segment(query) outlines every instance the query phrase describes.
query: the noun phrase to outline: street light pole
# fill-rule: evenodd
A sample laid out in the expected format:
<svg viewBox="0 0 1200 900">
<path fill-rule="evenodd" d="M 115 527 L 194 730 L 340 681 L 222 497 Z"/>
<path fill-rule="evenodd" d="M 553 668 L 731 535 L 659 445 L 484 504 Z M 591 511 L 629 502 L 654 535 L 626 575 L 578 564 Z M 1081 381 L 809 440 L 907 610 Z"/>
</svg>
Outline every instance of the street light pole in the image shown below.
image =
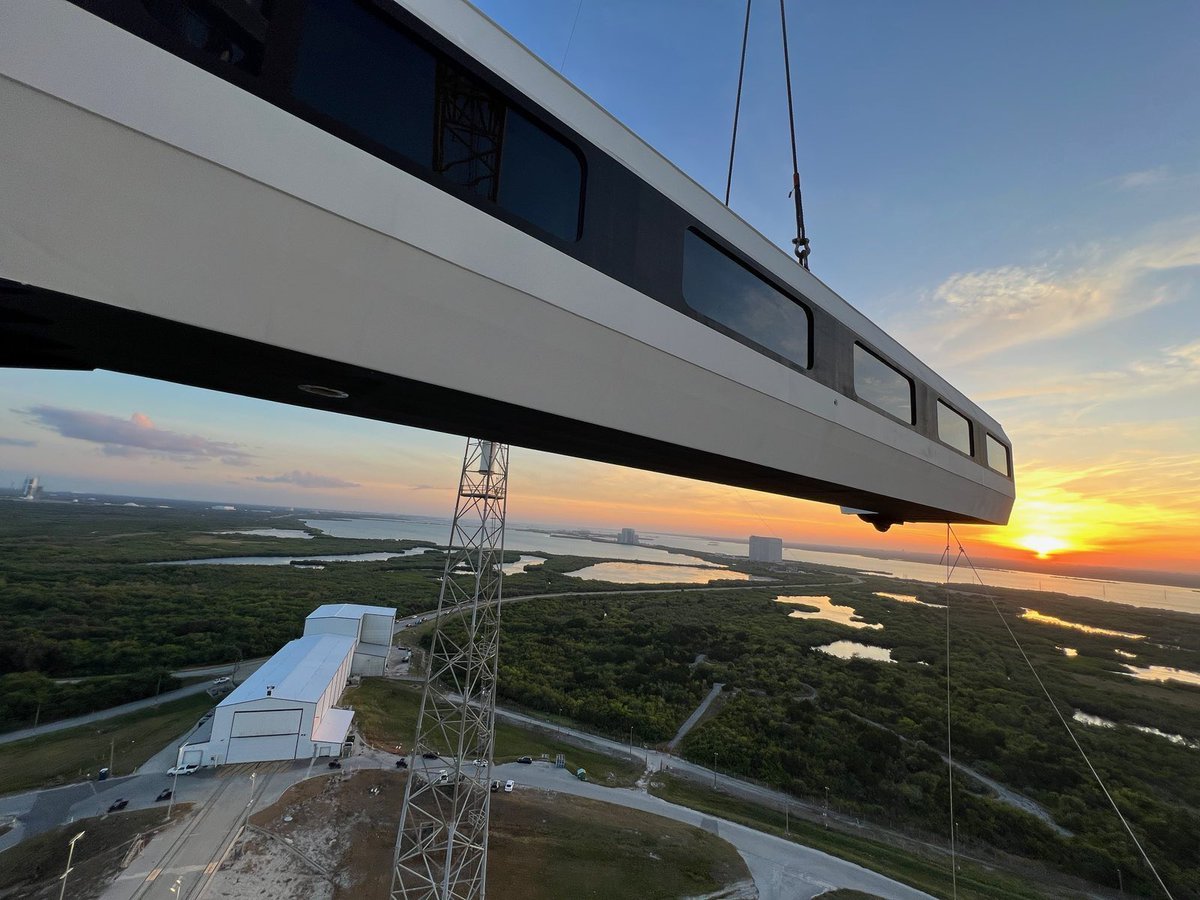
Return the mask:
<svg viewBox="0 0 1200 900">
<path fill-rule="evenodd" d="M 110 757 L 109 776 L 110 778 L 115 777 L 114 765 L 115 755 L 115 737 L 110 740 Z"/>
<path fill-rule="evenodd" d="M 84 836 L 86 832 L 81 831 L 70 840 L 69 845 L 69 852 L 66 867 L 62 876 L 62 883 L 59 900 L 63 900 L 65 893 L 65 888 L 68 876 L 72 868 L 73 850 L 76 842 Z"/>
<path fill-rule="evenodd" d="M 177 756 L 174 772 L 172 789 L 167 812 L 165 822 L 169 822 L 177 789 L 178 778 L 179 774 L 179 761 Z"/>
<path fill-rule="evenodd" d="M 716 789 L 717 766 L 718 752 L 714 750 L 713 780 L 713 788 Z"/>
</svg>

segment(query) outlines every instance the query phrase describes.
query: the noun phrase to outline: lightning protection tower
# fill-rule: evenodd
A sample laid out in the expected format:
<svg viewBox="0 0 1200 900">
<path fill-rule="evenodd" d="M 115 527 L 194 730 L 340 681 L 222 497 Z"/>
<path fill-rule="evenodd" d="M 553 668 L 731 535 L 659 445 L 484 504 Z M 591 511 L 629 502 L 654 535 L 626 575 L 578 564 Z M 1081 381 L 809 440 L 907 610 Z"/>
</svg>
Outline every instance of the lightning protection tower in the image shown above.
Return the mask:
<svg viewBox="0 0 1200 900">
<path fill-rule="evenodd" d="M 494 740 L 495 690 L 497 671 L 508 453 L 508 445 L 479 439 L 467 440 L 448 553 L 443 576 L 426 677 L 397 840 L 391 889 L 392 900 L 480 900 L 484 899 L 490 798 L 489 782 Z"/>
</svg>

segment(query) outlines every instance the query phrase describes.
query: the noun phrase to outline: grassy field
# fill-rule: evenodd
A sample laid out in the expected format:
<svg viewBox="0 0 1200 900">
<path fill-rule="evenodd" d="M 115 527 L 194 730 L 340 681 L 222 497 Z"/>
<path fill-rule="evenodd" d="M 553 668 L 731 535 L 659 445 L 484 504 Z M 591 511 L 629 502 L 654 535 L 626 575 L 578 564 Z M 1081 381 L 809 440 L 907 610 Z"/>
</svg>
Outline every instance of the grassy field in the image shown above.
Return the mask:
<svg viewBox="0 0 1200 900">
<path fill-rule="evenodd" d="M 698 828 L 618 806 L 531 789 L 492 796 L 487 894 L 496 900 L 561 900 L 565 898 L 602 898 L 606 900 L 644 900 L 702 896 L 751 877 L 744 863 L 732 845 Z M 382 900 L 387 897 L 404 774 L 386 771 L 365 771 L 348 778 L 313 778 L 290 789 L 274 806 L 253 815 L 252 822 L 316 856 L 328 868 L 352 874 L 353 884 L 336 887 L 334 900 Z M 266 844 L 263 855 L 274 857 L 278 849 Z"/>
<path fill-rule="evenodd" d="M 553 733 L 519 727 L 497 720 L 496 727 L 495 762 L 510 762 L 524 755 L 536 757 L 546 753 L 552 760 L 559 751 L 565 754 L 567 767 L 572 771 L 580 767 L 587 770 L 590 780 L 610 786 L 631 786 L 645 769 L 639 760 L 634 763 L 575 746 L 557 738 Z M 350 689 L 344 696 L 341 705 L 354 707 L 360 730 L 373 745 L 389 749 L 398 745 L 408 749 L 413 738 L 420 699 L 419 690 L 404 685 L 379 679 L 364 679 L 359 687 Z"/>
<path fill-rule="evenodd" d="M 34 900 L 57 897 L 61 887 L 58 877 L 66 866 L 69 840 L 83 831 L 85 836 L 76 843 L 67 894 L 74 897 L 98 897 L 102 887 L 119 871 L 120 863 L 133 840 L 139 835 L 150 836 L 164 825 L 165 808 L 152 808 L 78 820 L 28 839 L 0 854 L 0 896 Z M 189 812 L 192 804 L 175 804 L 171 819 L 177 820 Z"/>
<path fill-rule="evenodd" d="M 94 778 L 100 767 L 109 766 L 110 748 L 113 752 L 115 775 L 126 775 L 190 728 L 213 704 L 213 700 L 204 693 L 112 719 L 7 744 L 0 744 L 0 794 L 56 785 L 81 780 L 90 774 Z"/>
<path fill-rule="evenodd" d="M 952 889 L 948 861 L 923 858 L 886 844 L 831 829 L 793 817 L 790 821 L 790 835 L 785 833 L 784 813 L 724 795 L 690 781 L 667 775 L 657 775 L 651 785 L 651 793 L 678 804 L 725 818 L 826 852 L 870 869 L 939 897 L 950 897 Z M 995 872 L 970 863 L 960 863 L 957 881 L 958 896 L 964 900 L 1036 900 L 1083 896 L 1067 890 L 1042 891 L 1032 886 L 1024 879 Z"/>
</svg>

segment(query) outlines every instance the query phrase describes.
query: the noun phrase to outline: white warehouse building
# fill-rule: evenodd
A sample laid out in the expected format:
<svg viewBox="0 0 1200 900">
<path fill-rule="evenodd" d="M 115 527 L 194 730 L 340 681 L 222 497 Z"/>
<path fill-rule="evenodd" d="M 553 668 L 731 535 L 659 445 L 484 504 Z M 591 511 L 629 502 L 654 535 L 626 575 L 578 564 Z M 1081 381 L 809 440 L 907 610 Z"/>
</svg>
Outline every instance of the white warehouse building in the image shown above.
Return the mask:
<svg viewBox="0 0 1200 900">
<path fill-rule="evenodd" d="M 288 643 L 220 702 L 211 716 L 181 745 L 176 764 L 210 766 L 238 763 L 340 756 L 351 728 L 354 712 L 336 707 L 352 674 L 383 674 L 396 613 L 390 608 L 340 604 L 320 607 L 306 619 L 304 636 Z"/>
<path fill-rule="evenodd" d="M 387 658 L 391 647 L 395 623 L 395 610 L 391 608 L 342 603 L 322 605 L 306 617 L 304 635 L 325 634 L 336 634 L 354 637 L 357 643 L 354 655 L 351 675 L 379 676 L 383 674 Z"/>
</svg>

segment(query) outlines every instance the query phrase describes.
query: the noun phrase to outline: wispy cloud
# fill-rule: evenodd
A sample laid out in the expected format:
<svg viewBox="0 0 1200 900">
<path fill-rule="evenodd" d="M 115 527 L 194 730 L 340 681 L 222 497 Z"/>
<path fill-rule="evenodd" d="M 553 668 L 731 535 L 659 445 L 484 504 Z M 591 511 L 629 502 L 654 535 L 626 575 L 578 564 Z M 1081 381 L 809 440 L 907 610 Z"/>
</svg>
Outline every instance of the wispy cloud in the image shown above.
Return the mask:
<svg viewBox="0 0 1200 900">
<path fill-rule="evenodd" d="M 1172 235 L 1151 235 L 1143 243 L 1119 248 L 1094 247 L 1060 254 L 1053 261 L 1034 266 L 1014 265 L 954 274 L 937 287 L 914 316 L 910 312 L 898 330 L 920 346 L 933 346 L 944 361 L 959 363 L 989 356 L 1018 346 L 1063 337 L 1113 321 L 1133 316 L 1177 298 L 1178 292 L 1163 274 L 1180 274 L 1200 265 L 1200 221 L 1177 223 Z"/>
<path fill-rule="evenodd" d="M 246 465 L 252 457 L 237 444 L 210 440 L 201 436 L 161 429 L 145 414 L 136 412 L 127 420 L 99 413 L 40 405 L 19 411 L 41 426 L 56 432 L 63 437 L 96 443 L 105 455 L 122 457 L 147 456 L 186 461 L 216 460 L 227 465 Z"/>
<path fill-rule="evenodd" d="M 346 489 L 361 487 L 358 483 L 349 481 L 333 476 L 323 475 L 307 471 L 294 470 L 273 476 L 261 475 L 248 479 L 263 483 L 272 483 L 289 484 L 307 488 Z"/>
<path fill-rule="evenodd" d="M 31 447 L 36 446 L 36 442 L 31 440 L 12 438 L 0 436 L 0 446 Z"/>
<path fill-rule="evenodd" d="M 1172 179 L 1169 169 L 1165 166 L 1161 165 L 1152 168 L 1126 173 L 1111 179 L 1111 183 L 1124 190 L 1133 190 L 1160 185 Z"/>
</svg>

